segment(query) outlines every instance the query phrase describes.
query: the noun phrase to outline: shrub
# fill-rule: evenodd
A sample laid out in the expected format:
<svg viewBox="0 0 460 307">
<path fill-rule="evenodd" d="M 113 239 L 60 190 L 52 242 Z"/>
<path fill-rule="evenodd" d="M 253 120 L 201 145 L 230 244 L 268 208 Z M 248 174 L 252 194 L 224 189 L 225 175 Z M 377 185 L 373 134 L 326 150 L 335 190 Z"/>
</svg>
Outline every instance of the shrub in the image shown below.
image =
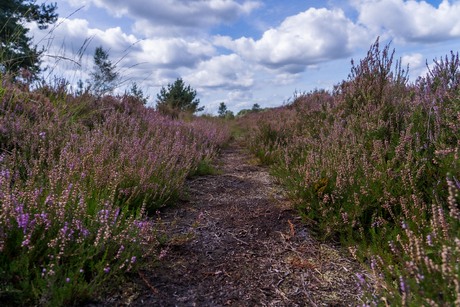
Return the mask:
<svg viewBox="0 0 460 307">
<path fill-rule="evenodd" d="M 134 270 L 144 253 L 150 253 L 148 247 L 155 243 L 152 233 L 153 224 L 145 216 L 174 201 L 182 191 L 185 178 L 199 167 L 203 160 L 210 161 L 228 137 L 224 127 L 205 121 L 179 122 L 165 117 L 126 95 L 121 97 L 106 96 L 98 99 L 86 93 L 76 97 L 65 92 L 65 82 L 45 86 L 35 91 L 26 91 L 2 78 L 0 89 L 0 246 L 0 297 L 4 303 L 18 305 L 54 305 L 75 304 L 92 296 L 124 276 L 125 272 Z"/>
<path fill-rule="evenodd" d="M 460 251 L 458 200 L 460 165 L 458 161 L 459 142 L 460 98 L 459 83 L 460 69 L 458 54 L 452 54 L 434 63 L 427 76 L 419 79 L 415 84 L 407 84 L 407 73 L 397 63 L 393 66 L 393 54 L 388 45 L 380 51 L 378 39 L 358 65 L 353 64 L 349 78 L 336 87 L 333 94 L 318 91 L 298 96 L 290 106 L 271 111 L 270 115 L 264 115 L 252 130 L 251 144 L 254 152 L 270 158 L 271 170 L 288 189 L 302 215 L 316 229 L 319 236 L 325 238 L 340 238 L 354 257 L 369 265 L 369 270 L 374 274 L 376 290 L 370 288 L 365 302 L 370 304 L 411 305 L 446 305 L 459 303 L 459 267 L 456 262 Z M 367 281 L 358 278 L 364 287 Z"/>
</svg>

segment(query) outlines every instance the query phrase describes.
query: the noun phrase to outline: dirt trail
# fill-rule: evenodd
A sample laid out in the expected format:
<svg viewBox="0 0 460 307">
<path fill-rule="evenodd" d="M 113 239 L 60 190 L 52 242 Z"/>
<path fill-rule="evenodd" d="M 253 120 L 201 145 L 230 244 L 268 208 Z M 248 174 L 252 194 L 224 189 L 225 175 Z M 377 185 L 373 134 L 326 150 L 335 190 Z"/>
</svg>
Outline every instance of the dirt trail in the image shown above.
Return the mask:
<svg viewBox="0 0 460 307">
<path fill-rule="evenodd" d="M 283 195 L 282 190 L 267 173 L 267 169 L 256 165 L 244 149 L 234 144 L 224 151 L 217 164 L 220 174 L 194 178 L 188 182 L 189 199 L 176 207 L 167 209 L 161 213 L 161 231 L 165 239 L 161 260 L 140 273 L 136 281 L 125 287 L 123 295 L 112 297 L 112 304 L 136 306 L 343 306 L 357 305 L 358 291 L 353 274 L 359 270 L 358 265 L 345 257 L 334 247 L 315 241 L 293 211 L 289 202 Z"/>
</svg>

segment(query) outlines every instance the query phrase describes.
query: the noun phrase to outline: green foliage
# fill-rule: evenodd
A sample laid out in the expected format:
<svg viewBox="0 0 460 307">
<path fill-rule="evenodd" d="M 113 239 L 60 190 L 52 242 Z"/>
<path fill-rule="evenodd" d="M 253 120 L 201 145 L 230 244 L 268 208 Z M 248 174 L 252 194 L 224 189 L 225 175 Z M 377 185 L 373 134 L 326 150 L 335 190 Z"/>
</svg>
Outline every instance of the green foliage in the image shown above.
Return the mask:
<svg viewBox="0 0 460 307">
<path fill-rule="evenodd" d="M 138 87 L 137 83 L 133 82 L 129 91 L 124 94 L 132 97 L 144 105 L 146 105 L 148 101 L 149 97 L 150 96 L 144 96 L 143 90 Z"/>
<path fill-rule="evenodd" d="M 221 117 L 225 117 L 225 116 L 227 112 L 227 107 L 225 103 L 223 102 L 221 102 L 219 106 L 218 113 L 220 118 Z"/>
<path fill-rule="evenodd" d="M 212 165 L 212 161 L 211 161 L 208 159 L 204 159 L 200 161 L 196 167 L 190 174 L 190 176 L 197 176 L 214 175 L 218 174 L 218 170 Z"/>
<path fill-rule="evenodd" d="M 167 88 L 163 87 L 162 88 L 159 94 L 157 94 L 157 109 L 162 113 L 170 116 L 173 118 L 178 118 L 179 114 L 184 112 L 192 114 L 198 112 L 202 111 L 205 107 L 198 107 L 200 100 L 196 98 L 197 94 L 196 90 L 192 89 L 190 85 L 186 86 L 182 79 L 178 78 L 173 84 L 168 84 Z"/>
<path fill-rule="evenodd" d="M 234 113 L 232 111 L 228 110 L 227 110 L 224 115 L 224 118 L 228 120 L 231 120 L 235 118 Z"/>
<path fill-rule="evenodd" d="M 57 18 L 55 11 L 57 7 L 56 4 L 45 4 L 38 5 L 34 1 L 12 0 L 2 0 L 0 4 L 0 71 L 8 72 L 16 75 L 21 69 L 26 70 L 34 76 L 39 72 L 40 56 L 42 52 L 32 45 L 32 39 L 27 35 L 29 30 L 24 27 L 24 22 L 36 22 L 40 29 L 46 29 L 48 25 L 56 22 Z"/>
<path fill-rule="evenodd" d="M 218 114 L 220 118 L 224 118 L 228 120 L 234 119 L 235 116 L 234 115 L 232 111 L 228 110 L 226 104 L 223 102 L 221 102 L 219 106 L 218 113 Z"/>
<path fill-rule="evenodd" d="M 94 58 L 94 65 L 93 70 L 91 73 L 90 88 L 96 96 L 101 96 L 108 93 L 111 93 L 114 89 L 119 78 L 119 74 L 116 70 L 116 66 L 109 59 L 109 55 L 107 51 L 101 46 L 95 49 Z M 139 94 L 138 92 L 135 94 Z"/>
<path fill-rule="evenodd" d="M 262 111 L 266 109 L 262 109 L 259 104 L 258 105 L 257 103 L 253 105 L 251 109 L 243 109 L 238 112 L 236 116 L 238 117 L 242 117 L 252 113 L 257 113 Z"/>
<path fill-rule="evenodd" d="M 255 103 L 252 107 L 251 111 L 253 112 L 257 112 L 261 111 L 261 108 L 259 104 Z"/>
</svg>

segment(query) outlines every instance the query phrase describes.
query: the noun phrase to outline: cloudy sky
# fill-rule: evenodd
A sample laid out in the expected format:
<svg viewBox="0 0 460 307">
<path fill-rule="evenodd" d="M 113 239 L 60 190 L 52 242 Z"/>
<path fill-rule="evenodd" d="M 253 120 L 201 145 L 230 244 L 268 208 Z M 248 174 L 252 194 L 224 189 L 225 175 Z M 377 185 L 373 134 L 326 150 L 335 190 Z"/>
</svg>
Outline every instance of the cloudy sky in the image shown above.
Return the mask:
<svg viewBox="0 0 460 307">
<path fill-rule="evenodd" d="M 330 1 L 295 0 L 58 0 L 59 21 L 54 27 L 44 31 L 32 30 L 36 43 L 44 45 L 47 51 L 43 60 L 48 69 L 45 73 L 50 79 L 55 75 L 63 76 L 72 83 L 88 79 L 92 66 L 92 56 L 97 45 L 109 51 L 111 62 L 116 63 L 125 85 L 135 82 L 150 96 L 150 104 L 154 105 L 159 89 L 179 77 L 196 89 L 206 113 L 216 113 L 219 103 L 224 101 L 230 110 L 236 112 L 257 103 L 263 107 L 279 106 L 288 100 L 294 93 L 321 88 L 331 89 L 333 85 L 346 78 L 350 70 L 350 59 L 361 59 L 378 36 L 383 43 L 391 41 L 397 57 L 410 64 L 410 75 L 412 79 L 425 72 L 426 59 L 430 62 L 460 48 L 460 0 L 441 1 L 366 0 Z"/>
</svg>

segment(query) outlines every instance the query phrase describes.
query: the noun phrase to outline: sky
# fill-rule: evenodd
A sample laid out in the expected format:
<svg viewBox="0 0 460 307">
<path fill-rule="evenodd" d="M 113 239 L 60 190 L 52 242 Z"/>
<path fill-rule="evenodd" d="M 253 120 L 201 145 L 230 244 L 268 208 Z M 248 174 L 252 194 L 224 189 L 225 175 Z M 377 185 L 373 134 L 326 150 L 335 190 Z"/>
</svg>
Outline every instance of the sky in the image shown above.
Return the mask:
<svg viewBox="0 0 460 307">
<path fill-rule="evenodd" d="M 121 83 L 117 91 L 122 92 L 134 82 L 149 96 L 149 105 L 154 106 L 159 90 L 179 78 L 196 90 L 205 113 L 216 114 L 220 103 L 224 102 L 230 110 L 236 113 L 257 103 L 262 107 L 275 107 L 287 103 L 295 94 L 318 89 L 329 89 L 348 77 L 352 60 L 361 60 L 378 37 L 382 45 L 389 43 L 396 51 L 395 57 L 410 67 L 409 73 L 412 81 L 427 72 L 426 63 L 460 50 L 460 0 L 442 1 L 364 0 L 323 1 L 303 0 L 115 0 L 57 0 L 59 21 L 49 29 L 40 31 L 33 24 L 29 25 L 36 44 L 45 48 L 43 59 L 44 76 L 52 83 L 56 76 L 64 77 L 72 86 L 80 80 L 88 80 L 93 66 L 93 55 L 96 47 L 101 46 L 107 50 L 121 77 Z"/>
</svg>

